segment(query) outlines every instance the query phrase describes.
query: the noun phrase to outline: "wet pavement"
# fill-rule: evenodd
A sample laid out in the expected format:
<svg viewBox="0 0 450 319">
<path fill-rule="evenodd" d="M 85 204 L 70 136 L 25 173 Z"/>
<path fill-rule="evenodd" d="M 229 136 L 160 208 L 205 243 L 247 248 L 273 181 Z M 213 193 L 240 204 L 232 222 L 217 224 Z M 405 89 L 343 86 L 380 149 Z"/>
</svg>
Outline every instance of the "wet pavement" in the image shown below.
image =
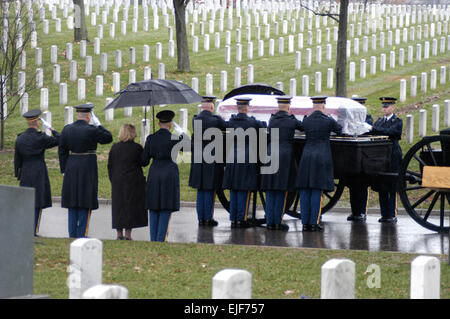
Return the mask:
<svg viewBox="0 0 450 319">
<path fill-rule="evenodd" d="M 214 218 L 219 222 L 219 226 L 211 228 L 198 227 L 195 208 L 190 205 L 186 205 L 178 212 L 172 214 L 169 226 L 168 242 L 187 243 L 233 244 L 242 245 L 320 248 L 333 249 L 349 249 L 373 251 L 393 251 L 426 254 L 448 254 L 449 246 L 449 236 L 428 230 L 419 225 L 406 214 L 398 214 L 398 224 L 382 224 L 378 222 L 379 214 L 370 212 L 365 223 L 348 222 L 346 218 L 349 213 L 346 209 L 338 209 L 327 212 L 322 219 L 324 227 L 324 232 L 302 232 L 301 220 L 287 216 L 283 219 L 290 228 L 288 232 L 269 230 L 262 226 L 258 226 L 246 229 L 230 229 L 229 213 L 224 208 L 215 208 Z M 41 218 L 39 234 L 44 237 L 68 238 L 67 221 L 67 209 L 60 208 L 60 202 L 54 202 L 54 207 L 45 209 Z M 109 240 L 116 239 L 116 232 L 111 227 L 111 205 L 107 202 L 100 204 L 100 208 L 92 213 L 88 237 Z M 149 241 L 149 227 L 133 229 L 132 236 L 133 240 L 144 241 Z M 258 210 L 256 215 L 258 219 L 264 217 L 264 211 Z"/>
</svg>

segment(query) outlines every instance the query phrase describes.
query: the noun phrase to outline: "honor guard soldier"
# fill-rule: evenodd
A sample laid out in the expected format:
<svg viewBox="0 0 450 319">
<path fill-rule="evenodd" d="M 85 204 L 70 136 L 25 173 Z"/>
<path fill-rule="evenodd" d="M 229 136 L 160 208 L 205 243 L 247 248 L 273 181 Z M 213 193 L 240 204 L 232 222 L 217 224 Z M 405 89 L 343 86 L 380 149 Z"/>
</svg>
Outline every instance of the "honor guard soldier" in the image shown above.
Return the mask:
<svg viewBox="0 0 450 319">
<path fill-rule="evenodd" d="M 278 112 L 272 115 L 269 121 L 268 130 L 270 140 L 267 153 L 273 156 L 278 156 L 272 154 L 272 144 L 276 142 L 279 146 L 278 163 L 279 163 L 278 170 L 272 174 L 262 174 L 261 181 L 261 189 L 266 191 L 266 206 L 265 204 L 267 229 L 272 230 L 282 230 L 286 231 L 289 229 L 288 225 L 282 223 L 282 219 L 286 205 L 287 195 L 289 191 L 294 191 L 295 187 L 296 165 L 293 144 L 295 130 L 304 130 L 301 121 L 297 120 L 294 115 L 289 114 L 291 100 L 290 96 L 277 97 L 278 107 Z M 273 130 L 278 130 L 278 141 L 273 140 Z"/>
<path fill-rule="evenodd" d="M 223 181 L 223 189 L 230 189 L 230 219 L 232 228 L 247 228 L 251 226 L 247 220 L 247 216 L 251 191 L 255 191 L 259 189 L 260 180 L 259 179 L 259 167 L 257 161 L 250 161 L 250 154 L 257 156 L 257 141 L 250 141 L 250 136 L 257 136 L 259 128 L 266 128 L 266 122 L 258 121 L 253 117 L 247 116 L 250 98 L 240 98 L 236 99 L 238 113 L 232 115 L 230 119 L 227 123 L 227 134 L 233 134 L 234 144 L 234 151 L 230 152 L 227 145 L 227 155 L 226 164 Z M 246 143 L 241 143 L 243 138 Z M 241 142 L 236 142 L 239 138 Z M 229 138 L 227 136 L 227 144 Z"/>
<path fill-rule="evenodd" d="M 202 110 L 198 115 L 193 116 L 192 125 L 194 132 L 192 136 L 192 156 L 190 173 L 189 178 L 189 186 L 197 189 L 197 197 L 196 206 L 199 226 L 217 226 L 218 222 L 213 219 L 214 205 L 216 191 L 222 188 L 222 184 L 224 168 L 223 158 L 220 163 L 216 162 L 206 162 L 203 156 L 203 151 L 206 145 L 212 142 L 211 140 L 203 140 L 203 135 L 206 130 L 210 128 L 216 128 L 222 131 L 226 131 L 226 123 L 221 117 L 213 114 L 214 108 L 214 104 L 216 97 L 208 96 L 203 97 L 201 106 Z M 196 133 L 199 134 L 200 143 L 195 143 Z"/>
<path fill-rule="evenodd" d="M 398 173 L 402 159 L 402 151 L 399 142 L 401 138 L 403 124 L 402 119 L 397 117 L 394 113 L 396 101 L 398 99 L 391 97 L 380 97 L 382 104 L 383 117 L 378 119 L 373 126 L 367 125 L 367 127 L 371 130 L 371 134 L 378 135 L 387 135 L 393 144 L 391 158 L 391 172 Z M 377 221 L 381 222 L 392 223 L 397 223 L 397 189 L 398 177 L 387 177 L 379 178 L 379 183 L 374 184 L 372 188 L 379 193 L 379 202 L 382 217 Z"/>
<path fill-rule="evenodd" d="M 342 127 L 332 118 L 323 113 L 325 105 L 326 97 L 312 97 L 313 107 L 313 113 L 303 120 L 303 128 L 306 135 L 306 143 L 303 150 L 296 179 L 296 186 L 300 191 L 301 218 L 303 226 L 303 231 L 321 231 L 322 227 L 319 224 L 322 202 L 323 191 L 334 191 L 334 179 L 333 162 L 330 144 L 330 133 L 333 132 L 337 134 L 341 133 Z"/>
<path fill-rule="evenodd" d="M 43 208 L 52 207 L 51 191 L 47 168 L 45 161 L 45 150 L 57 146 L 59 140 L 60 134 L 52 128 L 49 123 L 40 118 L 41 111 L 37 109 L 33 109 L 23 114 L 23 116 L 26 120 L 28 125 L 28 129 L 18 135 L 15 145 L 14 164 L 15 172 L 15 176 L 20 182 L 20 186 L 35 188 L 35 211 L 34 234 L 36 237 L 39 230 L 40 219 Z M 40 121 L 42 121 L 44 127 L 50 130 L 53 136 L 49 136 L 44 133 L 39 131 Z"/>
<path fill-rule="evenodd" d="M 348 221 L 364 222 L 366 219 L 368 196 L 369 177 L 365 176 L 354 176 L 346 178 L 346 183 L 349 189 L 351 209 L 351 214 L 347 218 Z M 352 99 L 362 105 L 365 105 L 367 98 L 361 97 L 353 97 Z M 365 123 L 372 125 L 373 121 L 371 114 L 366 115 Z"/>
<path fill-rule="evenodd" d="M 113 138 L 110 132 L 100 124 L 100 122 L 93 112 L 94 104 L 82 104 L 74 107 L 77 113 L 77 121 L 71 124 L 65 126 L 61 134 L 59 149 L 60 169 L 64 176 L 63 181 L 61 206 L 68 209 L 68 225 L 69 237 L 74 238 L 87 237 L 90 216 L 92 211 L 98 208 L 98 175 L 96 149 L 98 143 L 103 144 L 111 143 Z M 89 124 L 92 119 L 93 125 Z"/>
<path fill-rule="evenodd" d="M 175 115 L 174 111 L 164 110 L 157 113 L 156 117 L 159 121 L 160 129 L 147 137 L 142 155 L 142 162 L 143 166 L 147 166 L 152 158 L 152 163 L 149 169 L 146 188 L 145 208 L 149 210 L 150 224 L 150 240 L 162 242 L 166 240 L 171 213 L 175 211 L 179 211 L 180 205 L 180 187 L 179 170 L 176 162 L 176 158 L 172 158 L 172 148 L 183 138 L 188 138 L 177 124 L 172 121 Z M 173 125 L 180 138 L 173 137 L 170 131 Z"/>
</svg>

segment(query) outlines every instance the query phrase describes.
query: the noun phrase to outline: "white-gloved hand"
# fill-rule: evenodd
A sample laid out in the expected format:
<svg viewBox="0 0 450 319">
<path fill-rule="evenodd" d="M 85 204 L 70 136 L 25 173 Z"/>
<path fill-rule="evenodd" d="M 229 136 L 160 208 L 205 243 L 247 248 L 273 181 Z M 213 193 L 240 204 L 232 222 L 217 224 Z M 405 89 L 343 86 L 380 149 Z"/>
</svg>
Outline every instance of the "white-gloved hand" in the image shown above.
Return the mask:
<svg viewBox="0 0 450 319">
<path fill-rule="evenodd" d="M 47 129 L 51 130 L 52 127 L 51 126 L 47 121 L 42 118 L 40 118 L 41 121 L 43 126 Z"/>
<path fill-rule="evenodd" d="M 365 122 L 363 124 L 365 128 L 369 130 L 370 132 L 372 129 L 372 125 L 369 124 Z"/>
<path fill-rule="evenodd" d="M 101 125 L 100 121 L 99 120 L 96 115 L 95 115 L 93 111 L 91 112 L 92 116 L 92 119 L 93 125 L 97 127 Z"/>
<path fill-rule="evenodd" d="M 180 126 L 174 121 L 172 121 L 174 126 L 174 131 L 179 135 L 183 134 L 184 132 Z"/>
</svg>

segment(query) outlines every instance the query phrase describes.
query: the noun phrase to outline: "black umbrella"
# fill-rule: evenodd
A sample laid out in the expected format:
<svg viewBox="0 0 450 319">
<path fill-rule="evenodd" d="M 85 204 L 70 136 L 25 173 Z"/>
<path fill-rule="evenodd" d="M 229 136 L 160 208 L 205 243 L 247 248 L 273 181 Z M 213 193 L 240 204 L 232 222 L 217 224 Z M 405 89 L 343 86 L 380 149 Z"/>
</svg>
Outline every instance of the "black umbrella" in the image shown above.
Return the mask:
<svg viewBox="0 0 450 319">
<path fill-rule="evenodd" d="M 117 93 L 119 96 L 114 99 L 105 109 L 110 109 L 135 106 L 152 106 L 153 118 L 153 131 L 155 130 L 154 119 L 154 105 L 171 104 L 188 104 L 202 101 L 201 96 L 184 83 L 173 80 L 152 79 L 150 80 L 142 81 L 129 84 L 126 88 Z M 146 118 L 146 110 L 145 112 L 145 120 Z"/>
<path fill-rule="evenodd" d="M 224 96 L 223 100 L 225 100 L 237 95 L 246 94 L 252 94 L 275 95 L 284 95 L 286 94 L 282 91 L 269 85 L 261 83 L 256 83 L 252 84 L 247 84 L 234 89 L 229 92 Z"/>
</svg>

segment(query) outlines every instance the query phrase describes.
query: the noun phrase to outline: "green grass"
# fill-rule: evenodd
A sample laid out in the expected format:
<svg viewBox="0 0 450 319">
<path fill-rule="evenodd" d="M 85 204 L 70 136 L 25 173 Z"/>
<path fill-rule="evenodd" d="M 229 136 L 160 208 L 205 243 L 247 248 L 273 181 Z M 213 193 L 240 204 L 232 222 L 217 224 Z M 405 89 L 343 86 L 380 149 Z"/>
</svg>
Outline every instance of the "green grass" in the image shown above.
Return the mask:
<svg viewBox="0 0 450 319">
<path fill-rule="evenodd" d="M 126 37 L 120 34 L 120 22 L 116 24 L 115 40 L 109 38 L 109 24 L 112 20 L 112 13 L 108 18 L 108 24 L 104 26 L 104 37 L 101 41 L 101 52 L 108 53 L 108 71 L 104 73 L 100 71 L 100 55 L 93 54 L 93 38 L 97 36 L 97 26 L 90 26 L 90 19 L 87 20 L 90 42 L 87 47 L 87 55 L 93 56 L 93 76 L 85 77 L 85 61 L 79 57 L 79 43 L 73 43 L 73 59 L 78 61 L 78 78 L 86 78 L 86 101 L 96 104 L 96 113 L 104 126 L 112 132 L 116 143 L 120 127 L 125 123 L 131 123 L 140 129 L 140 122 L 144 115 L 142 108 L 134 108 L 132 118 L 125 118 L 122 110 L 116 110 L 113 122 L 105 122 L 103 110 L 107 97 L 113 97 L 112 86 L 112 72 L 121 73 L 121 89 L 128 84 L 128 71 L 135 68 L 137 81 L 143 80 L 143 71 L 145 66 L 151 66 L 153 77 L 157 77 L 158 63 L 163 62 L 166 66 L 166 78 L 179 80 L 191 86 L 193 76 L 199 79 L 199 94 L 204 94 L 207 72 L 214 75 L 214 94 L 220 99 L 228 92 L 220 92 L 220 71 L 224 70 L 228 72 L 228 91 L 234 87 L 234 69 L 239 66 L 242 70 L 241 84 L 247 83 L 247 64 L 254 64 L 254 81 L 266 83 L 275 86 L 277 82 L 283 82 L 285 90 L 289 94 L 289 80 L 297 77 L 297 94 L 301 94 L 301 76 L 307 74 L 310 78 L 310 94 L 314 95 L 314 75 L 316 71 L 322 71 L 322 94 L 333 95 L 335 89 L 326 89 L 326 68 L 335 68 L 336 44 L 333 40 L 332 31 L 335 24 L 330 20 L 327 27 L 331 29 L 332 57 L 331 61 L 325 60 L 326 28 L 322 26 L 322 62 L 319 66 L 315 61 L 316 33 L 313 28 L 313 45 L 307 46 L 307 18 L 305 22 L 304 45 L 302 52 L 302 66 L 300 71 L 294 70 L 295 52 L 289 54 L 287 36 L 281 34 L 281 23 L 277 36 L 272 25 L 271 36 L 275 41 L 275 56 L 268 56 L 269 40 L 264 38 L 264 27 L 261 28 L 261 37 L 265 43 L 265 57 L 257 57 L 256 27 L 252 24 L 252 40 L 254 44 L 254 60 L 247 60 L 246 27 L 243 23 L 241 39 L 243 61 L 237 64 L 235 57 L 236 18 L 234 18 L 235 28 L 231 31 L 232 45 L 230 66 L 224 63 L 225 32 L 228 25 L 225 17 L 224 30 L 221 34 L 221 49 L 214 49 L 214 35 L 210 35 L 210 52 L 203 51 L 203 38 L 200 34 L 200 24 L 195 24 L 195 33 L 199 38 L 199 53 L 192 53 L 192 36 L 188 34 L 188 41 L 190 49 L 191 73 L 181 73 L 176 70 L 176 58 L 168 58 L 168 33 L 161 15 L 159 30 L 153 30 L 153 15 L 149 7 L 149 32 L 142 32 L 143 14 L 140 10 L 138 33 L 132 33 L 131 18 L 129 18 Z M 415 114 L 415 126 L 416 132 L 418 127 L 418 108 L 427 109 L 429 115 L 428 134 L 432 136 L 431 127 L 431 108 L 433 104 L 443 105 L 443 101 L 450 98 L 450 90 L 447 85 L 440 85 L 438 76 L 437 90 L 420 93 L 420 80 L 417 98 L 409 98 L 409 78 L 413 75 L 420 76 L 421 71 L 429 73 L 434 68 L 438 70 L 441 65 L 450 67 L 450 50 L 432 57 L 421 62 L 399 66 L 397 61 L 395 69 L 389 69 L 389 51 L 394 48 L 381 48 L 378 41 L 376 51 L 362 52 L 362 41 L 364 34 L 360 36 L 360 55 L 354 56 L 352 39 L 352 54 L 348 61 L 356 61 L 356 82 L 348 82 L 348 97 L 354 94 L 367 97 L 368 112 L 372 114 L 375 120 L 381 113 L 379 96 L 399 96 L 399 81 L 402 77 L 408 80 L 408 97 L 406 102 L 398 104 L 397 113 L 404 119 L 407 114 Z M 73 31 L 67 30 L 67 26 L 63 18 L 61 33 L 55 33 L 55 22 L 50 20 L 50 33 L 46 36 L 42 31 L 42 24 L 38 25 L 38 45 L 43 51 L 44 86 L 49 89 L 49 109 L 52 113 L 54 129 L 61 131 L 64 124 L 64 106 L 59 106 L 59 85 L 52 83 L 53 67 L 50 62 L 50 46 L 54 44 L 58 45 L 58 62 L 61 68 L 61 81 L 68 84 L 68 105 L 72 106 L 85 102 L 77 100 L 77 83 L 69 80 L 69 61 L 63 58 L 62 54 L 67 42 L 73 41 Z M 13 149 L 16 135 L 26 129 L 26 122 L 20 117 L 18 108 L 6 122 L 5 135 L 5 150 L 0 153 L 0 184 L 18 185 L 13 175 Z M 99 187 L 99 198 L 111 198 L 111 189 L 107 174 L 106 165 L 110 144 L 98 147 Z M 51 184 L 52 195 L 59 196 L 62 188 L 62 176 L 59 171 L 57 153 L 54 149 L 47 151 L 46 156 Z M 195 201 L 195 191 L 188 187 L 189 164 L 181 163 L 180 167 L 181 201 Z M 364 58 L 369 62 L 371 56 L 377 56 L 377 75 L 371 75 L 367 72 L 367 79 L 359 79 L 359 61 Z M 34 50 L 27 46 L 27 80 L 34 79 L 35 65 Z M 104 97 L 95 97 L 95 77 L 98 73 L 104 75 Z M 40 90 L 33 89 L 29 93 L 29 108 L 39 108 Z M 198 111 L 195 103 L 190 105 L 173 105 L 167 106 L 176 112 L 181 108 L 187 108 L 190 117 Z M 150 44 L 150 63 L 142 63 L 143 44 Z M 312 49 L 312 65 L 308 69 L 305 64 L 305 50 L 308 46 Z M 115 68 L 115 49 L 122 49 L 122 68 Z M 163 43 L 163 61 L 156 60 L 155 51 L 157 42 Z M 382 52 L 387 56 L 387 71 L 381 73 L 379 57 Z M 281 35 L 285 37 L 285 55 L 278 54 L 278 39 Z M 398 48 L 404 48 L 407 53 L 407 45 L 423 44 L 426 39 L 418 41 L 416 36 L 415 42 L 395 46 L 396 55 L 398 60 Z M 132 46 L 136 48 L 136 65 L 131 65 L 129 61 L 129 50 Z M 401 145 L 405 153 L 411 145 L 402 140 Z M 371 196 L 370 206 L 377 205 L 377 196 Z M 340 204 L 347 203 L 347 197 L 343 196 Z M 216 20 L 215 31 L 219 31 L 219 24 Z M 205 32 L 209 30 L 208 23 L 205 23 Z M 101 17 L 97 17 L 97 25 L 101 23 Z M 297 50 L 297 37 L 295 37 L 295 50 Z M 384 30 L 386 41 L 387 45 L 387 30 Z M 118 18 L 122 20 L 122 10 Z M 420 140 L 416 135 L 414 142 Z M 128 14 L 132 17 L 132 9 Z"/>
<path fill-rule="evenodd" d="M 257 247 L 226 245 L 160 243 L 150 242 L 124 242 L 104 240 L 103 245 L 103 283 L 124 285 L 129 291 L 129 298 L 149 298 L 190 299 L 211 298 L 212 277 L 219 271 L 226 268 L 236 268 L 248 270 L 252 275 L 252 298 L 266 298 L 285 299 L 298 298 L 302 295 L 314 298 L 320 298 L 321 265 L 332 258 L 348 258 L 356 263 L 355 296 L 360 299 L 409 298 L 410 280 L 410 264 L 417 255 L 388 252 L 380 252 L 374 253 L 362 251 Z M 52 239 L 40 238 L 41 245 L 35 245 L 34 294 L 48 294 L 53 299 L 68 298 L 68 289 L 66 282 L 68 275 L 70 239 Z M 441 298 L 450 298 L 450 268 L 445 255 L 437 255 L 441 262 Z M 380 288 L 369 288 L 367 282 L 372 272 L 366 272 L 368 267 L 373 264 L 379 265 L 381 277 Z"/>
</svg>

